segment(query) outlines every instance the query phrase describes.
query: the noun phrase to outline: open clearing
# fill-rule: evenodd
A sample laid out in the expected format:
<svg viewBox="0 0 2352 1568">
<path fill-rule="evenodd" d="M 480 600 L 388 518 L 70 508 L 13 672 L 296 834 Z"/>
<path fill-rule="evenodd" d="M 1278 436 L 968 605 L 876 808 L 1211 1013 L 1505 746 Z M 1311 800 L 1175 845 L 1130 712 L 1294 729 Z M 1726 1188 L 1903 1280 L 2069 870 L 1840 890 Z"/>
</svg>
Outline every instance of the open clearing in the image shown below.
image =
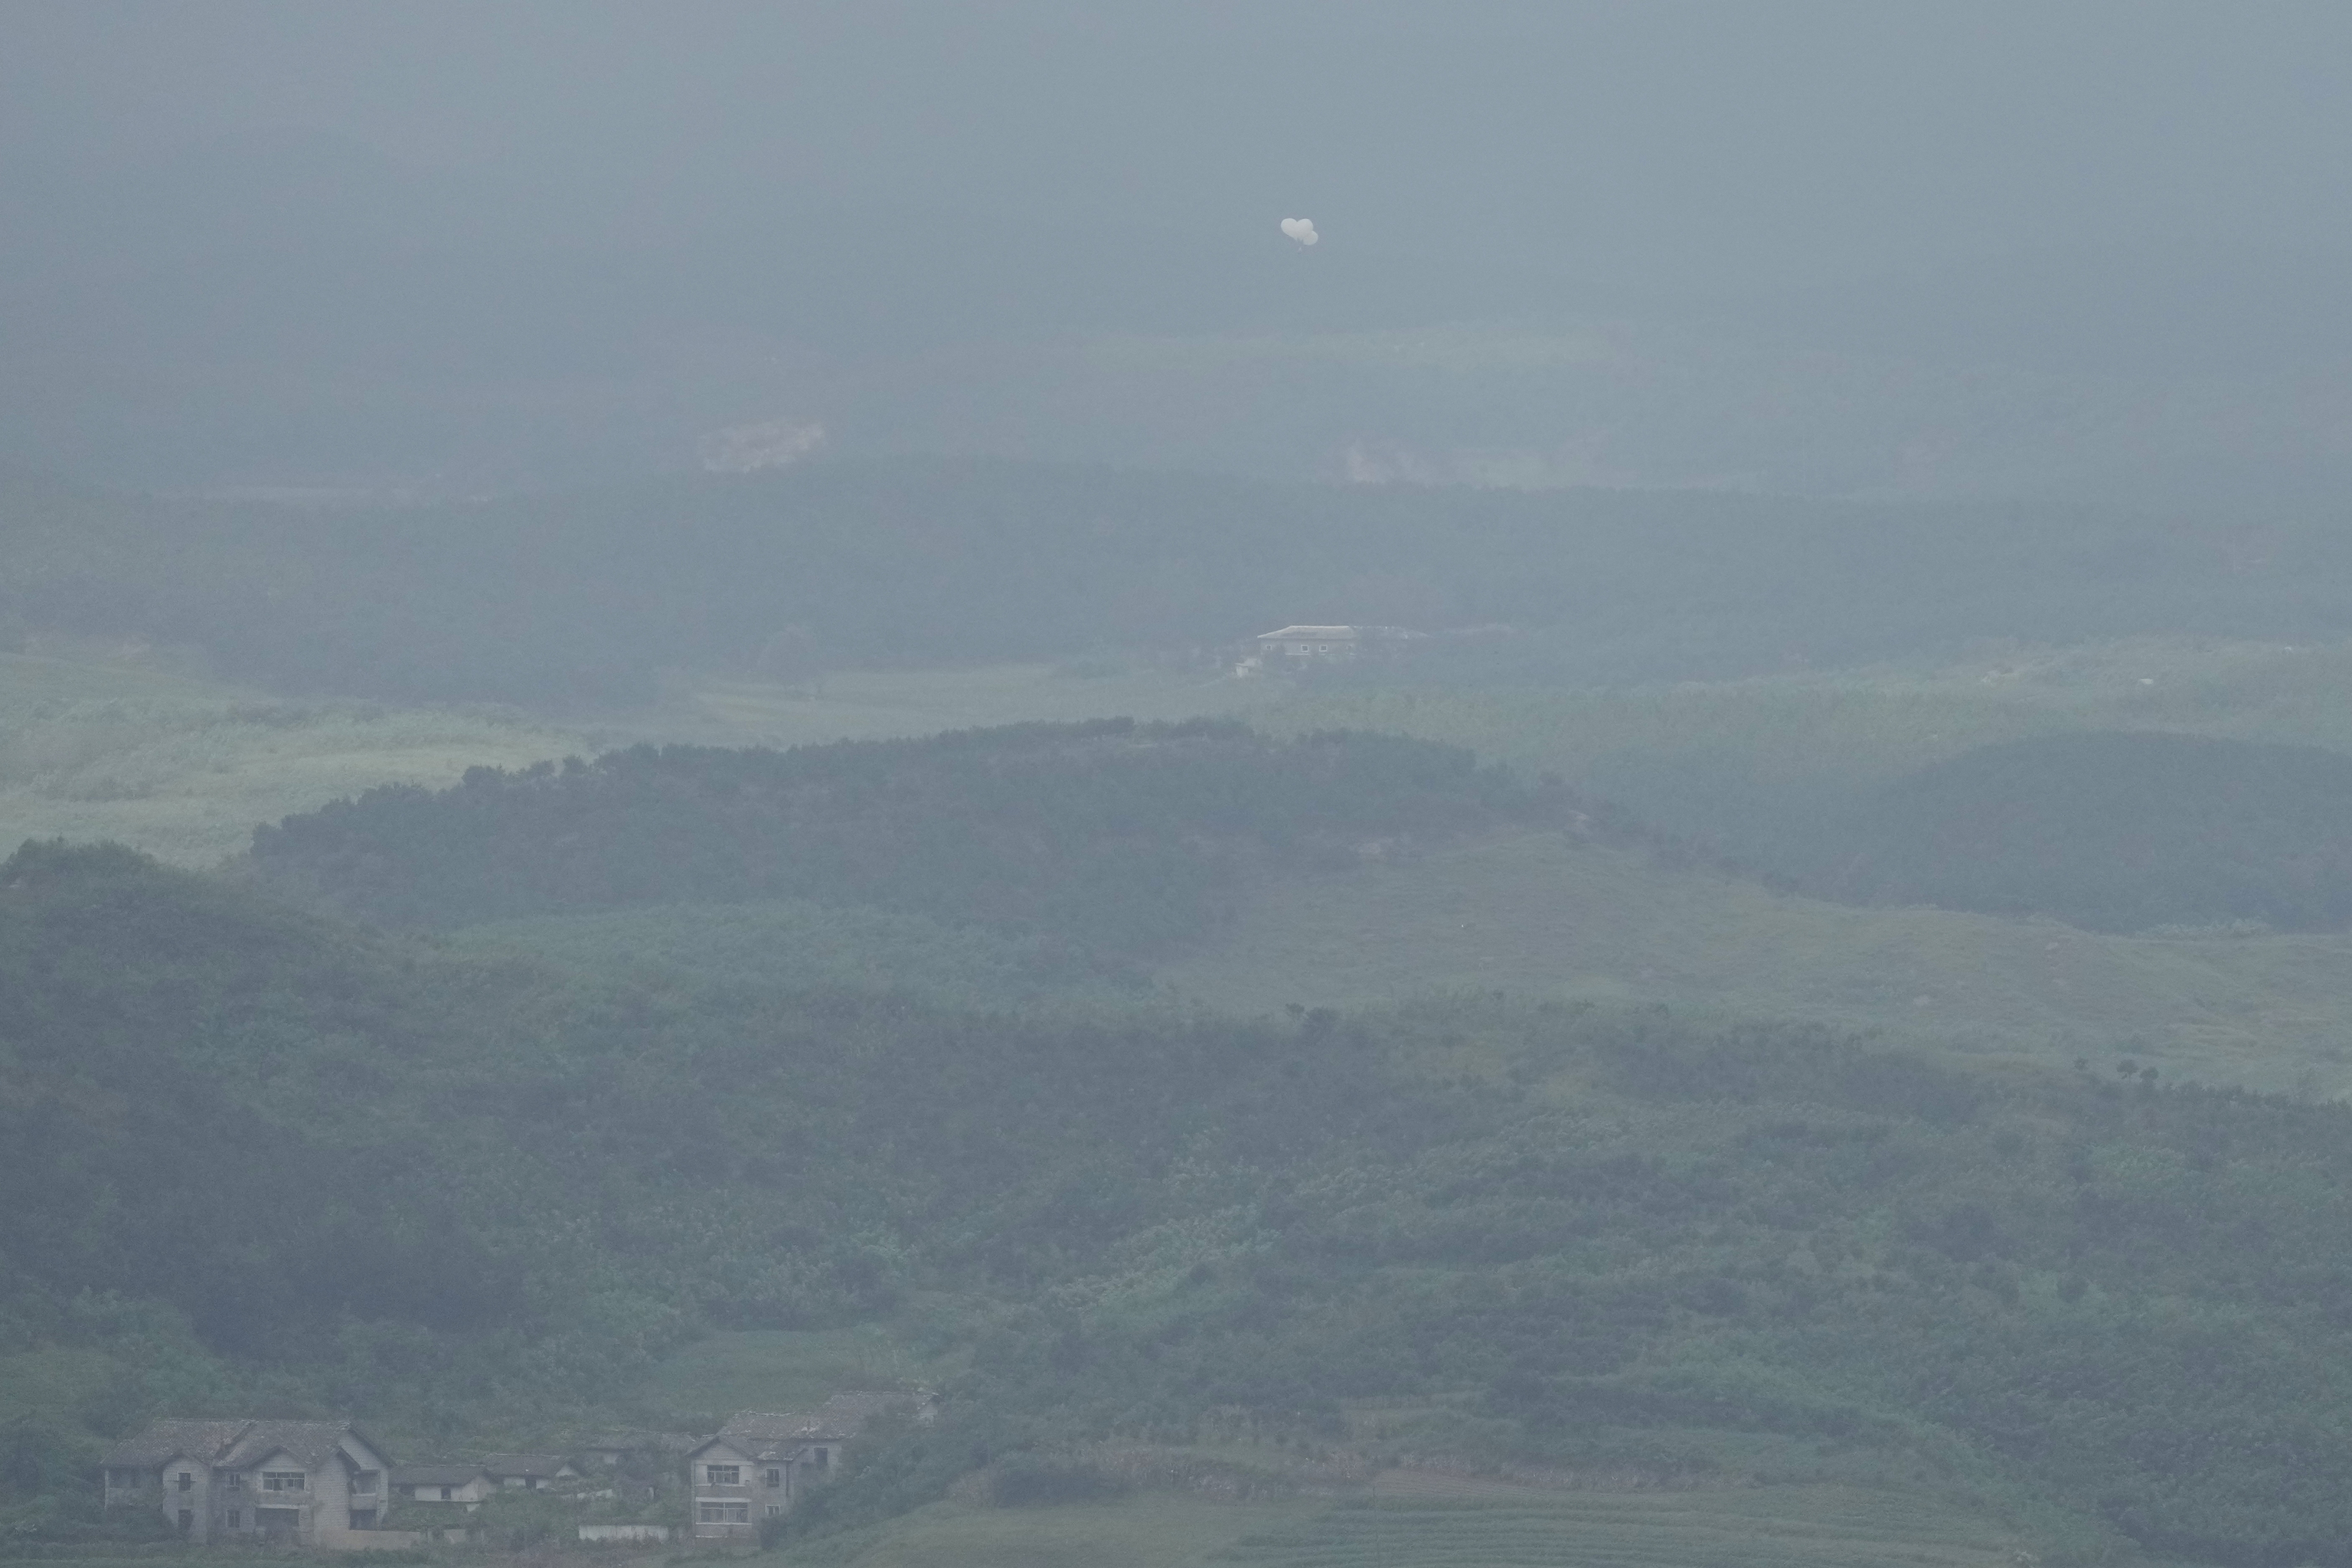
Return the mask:
<svg viewBox="0 0 2352 1568">
<path fill-rule="evenodd" d="M 470 766 L 512 767 L 642 742 L 787 746 L 846 739 L 905 737 L 981 725 L 1119 716 L 1178 719 L 1223 712 L 1275 695 L 1271 687 L 1156 670 L 1094 675 L 1040 666 L 837 673 L 803 687 L 719 679 L 685 684 L 660 708 L 561 721 L 494 707 L 402 708 L 367 701 L 284 698 L 157 668 L 144 650 L 77 647 L 44 655 L 0 654 L 0 847 L 36 837 L 121 841 L 175 864 L 205 868 L 245 849 L 254 826 L 385 784 L 454 784 Z"/>
<path fill-rule="evenodd" d="M 1780 893 L 1713 869 L 1664 868 L 1644 852 L 1584 845 L 1555 832 L 1505 837 L 1331 877 L 1268 883 L 1213 937 L 1159 972 L 1178 994 L 1243 1010 L 1381 1003 L 1446 989 L 1496 990 L 1570 999 L 1650 1001 L 1746 1016 L 1825 1021 L 1949 1048 L 2026 1053 L 2057 1062 L 2127 1054 L 2177 1077 L 2336 1094 L 2352 1088 L 2352 936 L 2109 937 L 2059 924 L 1924 909 L 1859 909 Z"/>
</svg>

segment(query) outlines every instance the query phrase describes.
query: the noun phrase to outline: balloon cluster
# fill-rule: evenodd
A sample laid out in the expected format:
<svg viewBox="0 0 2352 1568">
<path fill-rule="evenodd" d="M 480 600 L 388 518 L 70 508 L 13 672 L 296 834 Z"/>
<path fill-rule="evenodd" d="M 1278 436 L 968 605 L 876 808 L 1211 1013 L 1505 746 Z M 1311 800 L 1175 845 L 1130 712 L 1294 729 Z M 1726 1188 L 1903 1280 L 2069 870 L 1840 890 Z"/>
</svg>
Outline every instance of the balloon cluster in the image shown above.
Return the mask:
<svg viewBox="0 0 2352 1568">
<path fill-rule="evenodd" d="M 1280 223 L 1281 233 L 1303 247 L 1310 247 L 1318 243 L 1319 237 L 1311 219 L 1303 218 L 1285 218 Z"/>
</svg>

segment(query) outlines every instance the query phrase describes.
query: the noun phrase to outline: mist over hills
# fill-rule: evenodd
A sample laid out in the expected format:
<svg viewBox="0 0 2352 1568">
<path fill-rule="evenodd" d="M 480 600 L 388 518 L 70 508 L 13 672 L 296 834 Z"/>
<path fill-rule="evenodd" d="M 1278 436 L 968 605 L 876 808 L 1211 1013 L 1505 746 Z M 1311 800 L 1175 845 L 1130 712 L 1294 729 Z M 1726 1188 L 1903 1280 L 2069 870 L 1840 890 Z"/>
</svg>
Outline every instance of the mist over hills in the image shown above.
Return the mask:
<svg viewBox="0 0 2352 1568">
<path fill-rule="evenodd" d="M 562 1568 L 593 1555 L 582 1522 L 631 1525 L 628 1556 L 741 1549 L 784 1568 L 1612 1563 L 1656 1568 L 2352 1568 L 2352 7 L 1580 0 L 837 3 L 0 1 L 0 1558 L 129 1568 L 274 1554 L 285 1515 L 146 1469 L 131 1508 L 106 1447 L 157 1415 L 357 1418 L 402 1460 L 572 1450 L 593 1432 L 695 1433 L 860 1388 L 926 1395 L 744 1492 L 652 1451 L 571 1489 L 501 1489 L 471 1515 L 392 1487 L 340 1520 L 419 1562 Z M 1296 622 L 1365 628 L 1258 658 L 1256 637 Z"/>
<path fill-rule="evenodd" d="M 1446 643 L 1372 679 L 1612 682 L 1713 678 L 1957 648 L 1976 638 L 2056 640 L 2158 634 L 2325 639 L 2352 629 L 2352 542 L 2326 520 L 2263 524 L 2059 507 L 1877 505 L 1681 492 L 1329 487 L 995 461 L 909 459 L 639 483 L 588 491 L 409 508 L 328 509 L 146 500 L 20 478 L 0 494 L 0 628 L 136 637 L 195 649 L 221 676 L 287 689 L 414 700 L 610 705 L 650 700 L 665 669 L 730 670 L 794 681 L 833 668 L 1190 654 L 1208 674 L 1222 646 L 1294 620 L 1512 628 L 1517 635 Z"/>
</svg>

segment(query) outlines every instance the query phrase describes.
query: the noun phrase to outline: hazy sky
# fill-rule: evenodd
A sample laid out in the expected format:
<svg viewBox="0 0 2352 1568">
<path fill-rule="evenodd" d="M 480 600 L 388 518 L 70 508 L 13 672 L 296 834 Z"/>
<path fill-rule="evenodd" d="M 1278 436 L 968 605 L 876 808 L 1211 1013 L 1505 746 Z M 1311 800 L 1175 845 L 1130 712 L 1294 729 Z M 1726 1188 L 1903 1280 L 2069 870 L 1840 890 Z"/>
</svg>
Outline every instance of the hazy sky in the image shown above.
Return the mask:
<svg viewBox="0 0 2352 1568">
<path fill-rule="evenodd" d="M 744 336 L 850 358 L 1074 334 L 1307 331 L 1551 315 L 1724 312 L 1862 338 L 2046 357 L 2294 360 L 2352 241 L 2352 6 L 2309 4 L 685 4 L 16 1 L 0 10 L 0 350 L 84 363 L 257 358 L 313 376 L 322 364 L 641 374 L 647 342 Z M 1276 230 L 1284 216 L 1313 217 L 1324 243 L 1301 256 Z"/>
</svg>

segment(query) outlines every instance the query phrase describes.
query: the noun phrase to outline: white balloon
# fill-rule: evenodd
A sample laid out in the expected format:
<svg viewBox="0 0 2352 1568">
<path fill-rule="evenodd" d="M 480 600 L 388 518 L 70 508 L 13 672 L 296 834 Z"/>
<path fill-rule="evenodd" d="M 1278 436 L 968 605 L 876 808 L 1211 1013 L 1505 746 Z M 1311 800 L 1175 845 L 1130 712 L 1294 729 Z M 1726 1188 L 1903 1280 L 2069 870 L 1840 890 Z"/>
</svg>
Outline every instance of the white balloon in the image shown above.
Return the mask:
<svg viewBox="0 0 2352 1568">
<path fill-rule="evenodd" d="M 1303 246 L 1312 246 L 1318 242 L 1319 237 L 1311 220 L 1304 218 L 1284 218 L 1280 225 L 1281 232 L 1286 237 Z"/>
</svg>

